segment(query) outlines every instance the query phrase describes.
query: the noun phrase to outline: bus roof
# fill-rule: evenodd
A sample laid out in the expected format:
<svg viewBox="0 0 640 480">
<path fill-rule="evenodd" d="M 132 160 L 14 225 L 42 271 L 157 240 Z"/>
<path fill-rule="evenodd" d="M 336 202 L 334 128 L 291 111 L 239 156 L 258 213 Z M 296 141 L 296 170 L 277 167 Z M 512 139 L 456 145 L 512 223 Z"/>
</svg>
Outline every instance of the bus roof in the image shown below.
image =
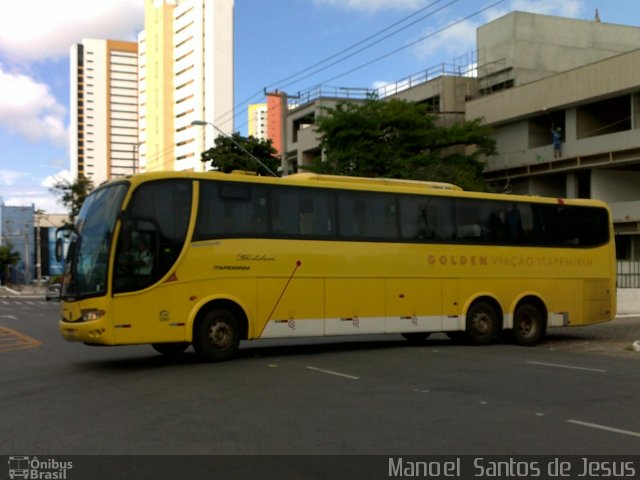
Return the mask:
<svg viewBox="0 0 640 480">
<path fill-rule="evenodd" d="M 468 198 L 481 198 L 505 201 L 527 201 L 537 203 L 565 203 L 573 205 L 608 207 L 606 203 L 600 200 L 592 199 L 572 199 L 518 194 L 465 191 L 459 186 L 449 183 L 403 179 L 354 177 L 312 173 L 308 172 L 291 174 L 283 177 L 257 176 L 250 172 L 242 172 L 224 173 L 216 171 L 199 172 L 181 171 L 163 171 L 140 173 L 112 179 L 100 185 L 101 186 L 124 180 L 142 181 L 172 178 L 213 179 L 233 181 L 244 181 L 253 183 L 286 184 L 299 186 L 328 187 L 354 189 L 362 188 L 382 191 L 386 188 L 394 188 L 418 193 L 423 192 L 432 192 L 437 195 L 455 194 Z"/>
<path fill-rule="evenodd" d="M 456 190 L 461 192 L 462 188 L 456 185 L 448 183 L 403 179 L 381 178 L 353 177 L 310 173 L 297 173 L 282 177 L 282 181 L 298 181 L 309 182 L 346 183 L 354 185 L 360 184 L 384 186 L 407 186 L 421 188 L 441 190 Z"/>
</svg>

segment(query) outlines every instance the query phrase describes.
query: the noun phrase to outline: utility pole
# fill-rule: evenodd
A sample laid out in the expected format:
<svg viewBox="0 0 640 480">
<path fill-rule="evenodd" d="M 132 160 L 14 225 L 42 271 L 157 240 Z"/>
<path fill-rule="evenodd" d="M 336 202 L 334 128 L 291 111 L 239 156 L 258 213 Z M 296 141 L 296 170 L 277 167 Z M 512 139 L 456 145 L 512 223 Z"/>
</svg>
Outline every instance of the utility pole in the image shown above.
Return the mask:
<svg viewBox="0 0 640 480">
<path fill-rule="evenodd" d="M 29 285 L 31 280 L 30 273 L 29 248 L 29 225 L 25 224 L 24 240 L 25 260 L 24 258 L 25 266 L 25 284 Z"/>
<path fill-rule="evenodd" d="M 41 211 L 37 210 L 35 213 L 36 219 L 36 268 L 37 282 L 37 286 L 40 287 L 42 282 L 41 253 L 41 229 L 40 225 L 41 215 Z"/>
</svg>

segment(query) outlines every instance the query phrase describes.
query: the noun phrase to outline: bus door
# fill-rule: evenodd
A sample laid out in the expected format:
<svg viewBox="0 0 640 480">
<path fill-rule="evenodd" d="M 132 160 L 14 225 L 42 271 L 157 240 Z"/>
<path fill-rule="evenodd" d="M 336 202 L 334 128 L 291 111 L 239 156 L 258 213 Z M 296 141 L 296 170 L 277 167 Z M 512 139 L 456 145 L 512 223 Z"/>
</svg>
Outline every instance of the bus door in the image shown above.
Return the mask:
<svg viewBox="0 0 640 480">
<path fill-rule="evenodd" d="M 176 262 L 184 247 L 189 224 L 192 200 L 191 182 L 180 179 L 145 183 L 139 187 L 122 217 L 113 268 L 113 297 L 112 301 L 116 343 L 180 342 L 186 338 L 186 320 L 181 313 L 187 310 L 188 294 L 176 275 Z"/>
</svg>

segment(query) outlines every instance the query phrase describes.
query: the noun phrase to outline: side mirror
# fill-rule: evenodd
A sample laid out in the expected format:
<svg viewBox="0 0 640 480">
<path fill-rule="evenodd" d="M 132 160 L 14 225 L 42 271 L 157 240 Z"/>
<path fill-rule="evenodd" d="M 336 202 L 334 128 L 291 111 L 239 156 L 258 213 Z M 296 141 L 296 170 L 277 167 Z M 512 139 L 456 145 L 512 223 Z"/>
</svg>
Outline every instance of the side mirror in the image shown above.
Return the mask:
<svg viewBox="0 0 640 480">
<path fill-rule="evenodd" d="M 58 262 L 61 262 L 63 258 L 63 243 L 61 238 L 57 238 L 55 244 L 55 257 Z"/>
<path fill-rule="evenodd" d="M 68 244 L 71 236 L 74 232 L 77 236 L 78 233 L 73 225 L 65 225 L 56 229 L 55 238 L 55 257 L 58 262 L 61 262 L 64 258 L 65 252 L 65 248 Z"/>
</svg>

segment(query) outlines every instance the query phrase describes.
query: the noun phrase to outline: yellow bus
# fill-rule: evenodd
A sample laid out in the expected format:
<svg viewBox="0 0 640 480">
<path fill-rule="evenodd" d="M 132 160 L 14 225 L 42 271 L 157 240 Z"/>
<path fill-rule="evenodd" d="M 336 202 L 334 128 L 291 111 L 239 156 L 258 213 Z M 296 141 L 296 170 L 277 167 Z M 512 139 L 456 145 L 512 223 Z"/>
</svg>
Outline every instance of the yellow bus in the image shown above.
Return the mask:
<svg viewBox="0 0 640 480">
<path fill-rule="evenodd" d="M 611 214 L 603 202 L 467 192 L 453 185 L 428 182 L 340 177 L 305 173 L 276 178 L 220 173 L 159 172 L 136 175 L 103 184 L 87 197 L 74 228 L 66 232 L 70 239 L 62 288 L 60 332 L 66 340 L 95 345 L 150 344 L 162 354 L 178 354 L 191 345 L 204 361 L 223 361 L 235 353 L 241 340 L 319 336 L 399 333 L 412 342 L 421 342 L 432 332 L 443 332 L 476 345 L 490 344 L 502 330 L 510 331 L 515 343 L 528 346 L 538 344 L 549 327 L 592 324 L 613 319 L 616 311 L 615 256 Z"/>
</svg>

